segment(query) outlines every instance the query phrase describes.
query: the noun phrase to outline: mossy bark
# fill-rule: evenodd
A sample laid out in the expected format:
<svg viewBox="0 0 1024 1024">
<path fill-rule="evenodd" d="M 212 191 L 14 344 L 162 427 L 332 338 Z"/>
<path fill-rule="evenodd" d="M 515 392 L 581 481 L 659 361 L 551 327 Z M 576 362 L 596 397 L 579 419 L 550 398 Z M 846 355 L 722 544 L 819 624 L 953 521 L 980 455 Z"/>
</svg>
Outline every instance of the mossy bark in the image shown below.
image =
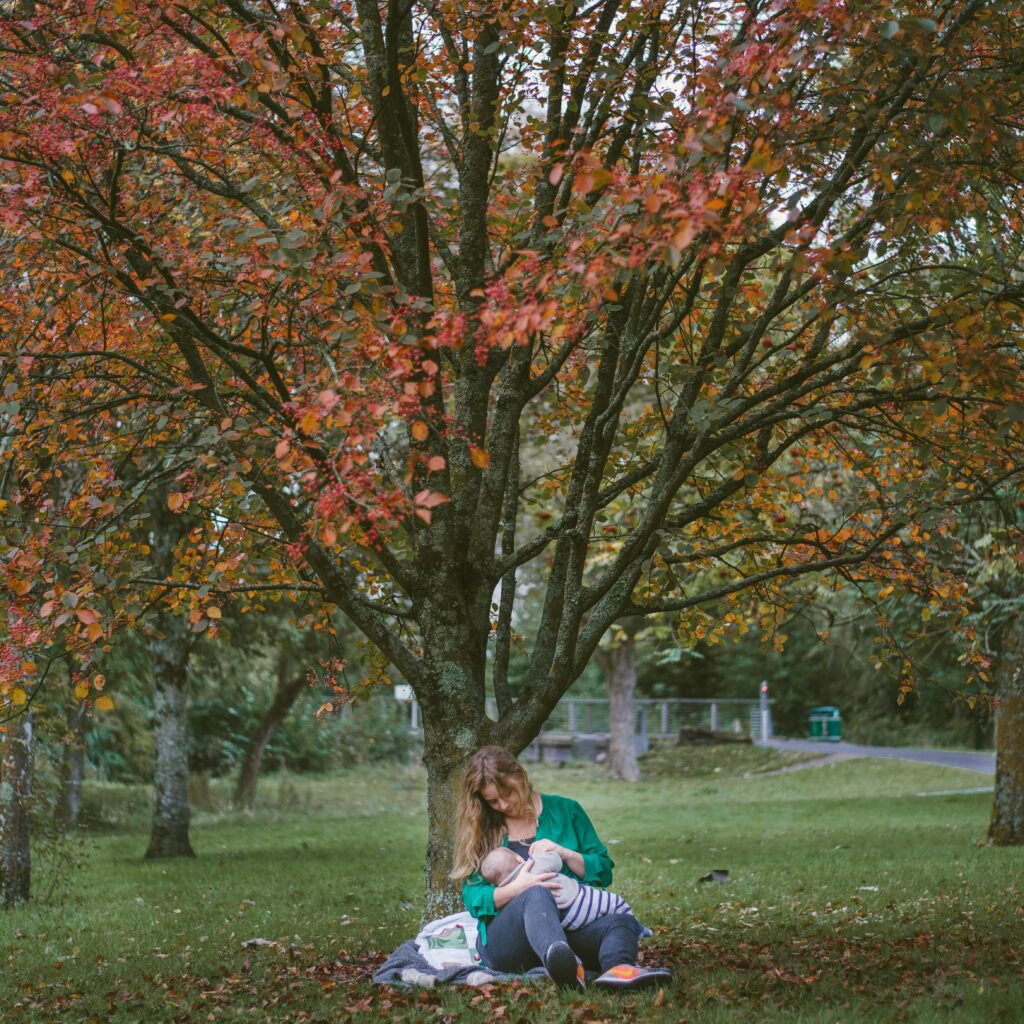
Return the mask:
<svg viewBox="0 0 1024 1024">
<path fill-rule="evenodd" d="M 426 631 L 432 641 L 427 661 L 434 680 L 428 691 L 418 695 L 422 716 L 424 743 L 424 760 L 428 777 L 428 836 L 425 866 L 425 893 L 424 920 L 432 920 L 462 909 L 460 889 L 448 876 L 452 869 L 459 786 L 466 763 L 476 750 L 489 741 L 490 723 L 485 714 L 484 682 L 486 631 L 477 636 L 466 623 L 470 616 L 458 617 L 455 611 L 458 595 L 453 593 L 446 602 L 439 592 L 429 603 L 424 620 Z"/>
<path fill-rule="evenodd" d="M 28 902 L 30 897 L 31 883 L 30 818 L 32 796 L 33 756 L 33 724 L 31 712 L 24 712 L 7 723 L 7 731 L 0 739 L 0 904 L 7 910 Z"/>
<path fill-rule="evenodd" d="M 188 763 L 189 753 L 187 664 L 189 651 L 185 621 L 176 616 L 160 614 L 156 625 L 164 634 L 150 641 L 153 680 L 155 758 L 154 775 L 155 797 L 151 836 L 146 858 L 194 856 L 189 837 L 190 813 L 188 794 Z"/>
<path fill-rule="evenodd" d="M 153 691 L 153 720 L 155 747 L 154 781 L 155 799 L 150 842 L 145 858 L 194 856 L 189 837 L 190 813 L 188 793 L 189 732 L 188 723 L 188 668 L 192 639 L 186 619 L 172 607 L 160 605 L 155 616 L 154 629 L 149 641 Z M 187 522 L 168 511 L 166 493 L 160 491 L 153 495 L 151 537 L 155 570 L 163 579 L 173 574 L 176 545 L 186 531 Z"/>
<path fill-rule="evenodd" d="M 996 777 L 989 840 L 997 845 L 1024 845 L 1024 619 L 1018 617 L 1008 622 L 1004 628 L 1002 650 L 998 665 L 998 708 L 996 714 Z"/>
</svg>

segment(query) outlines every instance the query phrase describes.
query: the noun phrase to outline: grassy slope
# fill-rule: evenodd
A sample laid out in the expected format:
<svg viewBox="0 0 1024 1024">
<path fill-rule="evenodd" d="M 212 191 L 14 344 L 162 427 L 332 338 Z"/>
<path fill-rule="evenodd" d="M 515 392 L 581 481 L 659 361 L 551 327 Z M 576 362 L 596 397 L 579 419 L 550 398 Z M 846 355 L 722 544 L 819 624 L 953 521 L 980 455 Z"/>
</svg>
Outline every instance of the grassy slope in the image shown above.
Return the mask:
<svg viewBox="0 0 1024 1024">
<path fill-rule="evenodd" d="M 758 751 L 703 751 L 687 754 L 685 765 L 666 752 L 638 786 L 608 783 L 594 767 L 538 768 L 532 774 L 542 790 L 575 796 L 585 805 L 616 860 L 616 885 L 655 932 L 646 954 L 675 968 L 675 983 L 664 992 L 621 1000 L 592 994 L 561 1001 L 545 987 L 498 987 L 489 992 L 408 992 L 376 988 L 363 981 L 377 951 L 388 952 L 417 929 L 424 830 L 423 776 L 416 769 L 351 774 L 323 780 L 267 780 L 255 815 L 199 814 L 193 833 L 196 861 L 143 863 L 144 829 L 94 830 L 89 858 L 63 906 L 34 906 L 0 917 L 0 1019 L 29 1021 L 173 1021 L 245 1018 L 281 1020 L 370 1020 L 386 1014 L 395 1020 L 716 1021 L 1014 1020 L 1024 1000 L 1022 851 L 981 847 L 990 803 L 986 795 L 921 795 L 979 785 L 981 775 L 920 764 L 875 760 L 842 762 L 777 776 L 743 775 L 782 765 Z M 100 796 L 124 823 L 145 820 L 141 794 L 110 790 Z M 731 881 L 721 886 L 697 882 L 711 868 L 728 868 Z M 276 941 L 279 947 L 242 949 L 242 941 L 255 937 Z"/>
</svg>

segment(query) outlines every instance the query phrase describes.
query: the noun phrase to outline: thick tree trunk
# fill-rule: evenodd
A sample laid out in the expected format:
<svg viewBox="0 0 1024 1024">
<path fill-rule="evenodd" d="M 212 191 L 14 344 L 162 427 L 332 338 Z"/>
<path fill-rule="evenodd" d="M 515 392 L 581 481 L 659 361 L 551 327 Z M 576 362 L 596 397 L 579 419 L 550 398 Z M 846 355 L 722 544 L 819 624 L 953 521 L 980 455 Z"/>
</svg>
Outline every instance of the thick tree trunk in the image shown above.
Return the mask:
<svg viewBox="0 0 1024 1024">
<path fill-rule="evenodd" d="M 0 903 L 6 910 L 28 902 L 30 894 L 31 872 L 30 837 L 30 816 L 32 792 L 33 756 L 33 725 L 31 713 L 25 712 L 7 723 L 6 733 L 0 736 Z"/>
<path fill-rule="evenodd" d="M 428 835 L 425 866 L 425 890 L 424 921 L 432 920 L 462 910 L 461 886 L 448 878 L 453 864 L 454 844 L 459 788 L 463 770 L 471 755 L 487 742 L 484 716 L 457 712 L 460 702 L 453 701 L 446 707 L 423 708 L 424 760 L 427 770 Z"/>
<path fill-rule="evenodd" d="M 485 715 L 484 686 L 486 628 L 477 636 L 451 613 L 459 596 L 453 594 L 446 607 L 439 587 L 434 606 L 423 615 L 434 643 L 428 648 L 427 663 L 436 682 L 417 695 L 420 703 L 424 741 L 424 759 L 428 780 L 428 838 L 426 851 L 424 921 L 432 920 L 462 909 L 461 888 L 448 877 L 452 867 L 459 787 L 463 770 L 470 757 L 489 740 L 491 722 Z"/>
<path fill-rule="evenodd" d="M 264 754 L 275 733 L 290 711 L 296 700 L 308 683 L 304 672 L 293 675 L 288 674 L 289 666 L 281 664 L 278 670 L 277 684 L 273 700 L 261 718 L 248 741 L 234 795 L 234 807 L 239 808 L 251 808 L 254 803 L 260 769 Z"/>
<path fill-rule="evenodd" d="M 635 710 L 634 701 L 637 679 L 635 657 L 635 642 L 631 637 L 610 648 L 599 648 L 596 657 L 606 676 L 609 701 L 610 731 L 608 770 L 613 777 L 632 782 L 639 780 L 640 774 L 636 756 L 634 728 Z"/>
<path fill-rule="evenodd" d="M 999 704 L 996 714 L 996 778 L 989 838 L 996 845 L 1024 845 L 1024 618 L 1018 617 L 1005 624 L 1001 656 L 997 667 Z"/>
<path fill-rule="evenodd" d="M 462 770 L 473 751 L 469 751 L 459 762 L 446 757 L 442 764 L 434 759 L 427 759 L 428 787 L 428 836 L 425 869 L 425 889 L 424 922 L 443 917 L 462 909 L 460 886 L 452 881 L 448 876 L 453 864 L 454 842 L 454 828 L 457 816 L 458 788 Z"/>
<path fill-rule="evenodd" d="M 81 791 L 85 760 L 85 704 L 69 693 L 66 709 L 66 729 L 63 744 L 60 768 L 60 787 L 55 810 L 55 822 L 66 829 L 71 829 L 78 825 L 81 806 Z"/>
<path fill-rule="evenodd" d="M 160 634 L 150 640 L 153 680 L 155 759 L 154 780 L 155 802 L 150 843 L 145 856 L 151 858 L 194 856 L 189 837 L 190 809 L 188 795 L 189 734 L 188 729 L 188 664 L 190 645 L 185 619 L 161 611 L 157 618 L 156 626 Z"/>
</svg>

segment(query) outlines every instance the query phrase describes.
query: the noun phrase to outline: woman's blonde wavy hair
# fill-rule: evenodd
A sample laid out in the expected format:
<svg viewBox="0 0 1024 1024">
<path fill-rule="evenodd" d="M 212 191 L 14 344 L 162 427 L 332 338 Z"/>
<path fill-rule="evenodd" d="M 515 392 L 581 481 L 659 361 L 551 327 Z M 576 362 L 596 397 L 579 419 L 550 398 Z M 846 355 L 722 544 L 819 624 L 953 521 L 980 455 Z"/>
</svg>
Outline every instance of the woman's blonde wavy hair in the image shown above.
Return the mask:
<svg viewBox="0 0 1024 1024">
<path fill-rule="evenodd" d="M 470 759 L 463 777 L 458 802 L 454 865 L 450 876 L 453 880 L 460 881 L 479 871 L 480 862 L 490 850 L 500 845 L 506 833 L 505 817 L 491 808 L 481 796 L 482 789 L 493 783 L 501 798 L 515 798 L 515 816 L 526 814 L 534 816 L 534 790 L 524 769 L 515 757 L 501 746 L 484 746 Z"/>
</svg>

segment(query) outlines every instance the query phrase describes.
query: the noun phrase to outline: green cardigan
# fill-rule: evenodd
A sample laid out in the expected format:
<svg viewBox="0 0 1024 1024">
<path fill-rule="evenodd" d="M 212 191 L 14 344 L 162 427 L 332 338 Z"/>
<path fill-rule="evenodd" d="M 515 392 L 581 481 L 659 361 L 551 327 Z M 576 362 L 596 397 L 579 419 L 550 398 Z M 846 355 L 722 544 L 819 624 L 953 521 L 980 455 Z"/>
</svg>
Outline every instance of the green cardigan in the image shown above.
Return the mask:
<svg viewBox="0 0 1024 1024">
<path fill-rule="evenodd" d="M 563 864 L 562 873 L 593 886 L 605 887 L 611 884 L 613 864 L 606 847 L 599 838 L 588 816 L 577 801 L 556 795 L 541 794 L 542 807 L 537 826 L 536 839 L 548 839 L 567 849 L 581 853 L 584 862 L 585 874 L 582 879 Z M 494 892 L 496 887 L 486 882 L 478 872 L 463 883 L 462 898 L 466 909 L 477 920 L 482 944 L 486 944 L 486 922 L 495 916 Z M 508 846 L 507 837 L 503 841 L 503 845 Z"/>
</svg>

